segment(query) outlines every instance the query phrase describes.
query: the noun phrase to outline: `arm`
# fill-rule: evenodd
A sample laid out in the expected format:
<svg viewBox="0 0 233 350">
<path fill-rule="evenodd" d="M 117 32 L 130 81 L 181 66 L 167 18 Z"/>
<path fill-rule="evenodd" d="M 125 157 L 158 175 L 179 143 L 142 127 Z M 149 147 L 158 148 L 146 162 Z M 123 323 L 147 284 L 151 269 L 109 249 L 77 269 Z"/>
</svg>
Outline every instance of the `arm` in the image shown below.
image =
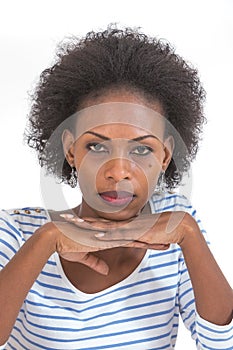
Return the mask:
<svg viewBox="0 0 233 350">
<path fill-rule="evenodd" d="M 122 240 L 129 241 L 133 241 L 125 246 L 132 247 L 155 249 L 166 249 L 170 244 L 174 243 L 178 244 L 181 248 L 191 280 L 195 297 L 196 307 L 197 311 L 202 318 L 217 325 L 226 325 L 230 323 L 232 319 L 233 305 L 233 292 L 227 281 L 216 262 L 208 246 L 196 220 L 188 212 L 177 211 L 173 212 L 165 212 L 155 215 L 142 215 L 114 231 L 110 230 L 98 237 L 98 239 L 112 241 L 113 243 Z M 140 231 L 145 233 L 140 235 Z M 162 246 L 158 247 L 159 243 Z"/>
<path fill-rule="evenodd" d="M 10 261 L 0 272 L 0 296 L 1 294 L 0 303 L 0 344 L 4 344 L 7 340 L 13 327 L 19 311 L 28 292 L 50 256 L 55 250 L 55 241 L 50 233 L 42 234 L 38 230 L 19 250 Z"/>
<path fill-rule="evenodd" d="M 227 281 L 215 260 L 195 219 L 188 212 L 175 211 L 177 212 L 164 212 L 158 215 L 143 215 L 130 222 L 111 231 L 107 226 L 104 228 L 104 222 L 100 223 L 103 227 L 107 232 L 100 235 L 96 234 L 96 237 L 100 240 L 109 240 L 113 244 L 119 242 L 133 240 L 125 247 L 133 247 L 155 249 L 167 249 L 171 243 L 177 243 L 181 248 L 191 280 L 195 297 L 196 307 L 198 313 L 205 320 L 217 325 L 226 325 L 230 323 L 232 319 L 233 309 L 233 292 Z M 95 227 L 99 222 L 95 222 Z M 144 235 L 139 233 L 144 231 Z M 80 226 L 83 224 L 75 223 Z"/>
<path fill-rule="evenodd" d="M 58 229 L 57 225 L 51 222 L 45 224 L 36 230 L 32 236 L 22 246 L 22 238 L 20 239 L 20 232 L 10 223 L 5 218 L 1 220 L 0 235 L 0 267 L 3 267 L 0 273 L 0 340 L 0 344 L 4 344 L 8 339 L 20 309 L 31 287 L 40 273 L 50 256 L 56 251 L 67 260 L 78 261 L 86 265 L 100 273 L 106 274 L 108 269 L 105 263 L 89 252 L 98 250 L 98 249 L 84 246 L 74 242 L 62 234 Z"/>
<path fill-rule="evenodd" d="M 183 240 L 179 244 L 182 250 L 186 265 L 188 269 L 194 292 L 197 312 L 202 318 L 217 325 L 226 325 L 230 323 L 232 319 L 233 305 L 233 294 L 232 290 L 216 262 L 195 220 L 187 214 L 187 218 L 183 221 L 184 236 Z"/>
<path fill-rule="evenodd" d="M 196 220 L 196 212 L 189 202 L 185 197 L 176 196 L 173 202 L 158 201 L 161 207 L 157 204 L 156 211 L 162 214 L 152 214 L 156 216 L 155 225 L 138 239 L 126 245 L 141 248 L 157 249 L 156 244 L 161 243 L 167 244 L 172 243 L 178 243 L 183 251 L 180 257 L 180 282 L 178 286 L 178 294 L 177 296 L 181 315 L 186 326 L 190 330 L 198 348 L 203 349 L 233 349 L 233 331 L 232 322 L 230 325 L 232 311 L 233 301 L 232 291 L 230 287 L 213 257 L 203 236 L 204 232 L 200 225 L 200 220 Z M 133 222 L 129 226 L 129 232 L 126 231 L 113 233 L 109 232 L 97 238 L 103 240 L 115 240 L 124 239 L 128 241 L 135 238 L 131 235 Z M 176 212 L 164 212 L 165 205 Z M 173 222 L 173 226 L 169 224 L 169 233 L 168 230 L 168 224 Z M 180 212 L 185 208 L 187 212 Z M 191 284 L 190 275 L 192 276 L 192 282 Z M 195 303 L 197 306 L 197 313 Z"/>
</svg>

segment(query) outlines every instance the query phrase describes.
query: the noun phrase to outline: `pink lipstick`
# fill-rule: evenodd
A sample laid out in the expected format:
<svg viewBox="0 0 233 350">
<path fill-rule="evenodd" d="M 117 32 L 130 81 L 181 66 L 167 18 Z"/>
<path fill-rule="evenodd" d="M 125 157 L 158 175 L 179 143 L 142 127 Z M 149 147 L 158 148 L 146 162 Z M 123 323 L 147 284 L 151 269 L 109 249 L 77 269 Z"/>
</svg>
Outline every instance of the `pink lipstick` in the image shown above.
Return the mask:
<svg viewBox="0 0 233 350">
<path fill-rule="evenodd" d="M 107 191 L 105 192 L 99 193 L 100 197 L 106 202 L 111 205 L 120 206 L 129 204 L 134 198 L 135 196 L 134 194 L 126 191 Z"/>
</svg>

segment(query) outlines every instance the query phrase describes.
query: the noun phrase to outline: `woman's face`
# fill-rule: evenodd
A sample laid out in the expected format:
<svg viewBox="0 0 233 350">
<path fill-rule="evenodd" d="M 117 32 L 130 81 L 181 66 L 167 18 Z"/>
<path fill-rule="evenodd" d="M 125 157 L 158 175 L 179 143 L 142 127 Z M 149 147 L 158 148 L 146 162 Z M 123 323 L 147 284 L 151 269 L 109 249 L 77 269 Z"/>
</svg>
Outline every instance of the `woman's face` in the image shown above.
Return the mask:
<svg viewBox="0 0 233 350">
<path fill-rule="evenodd" d="M 78 173 L 78 179 L 83 198 L 80 215 L 87 216 L 101 217 L 114 220 L 126 220 L 139 214 L 153 192 L 155 188 L 160 172 L 166 169 L 171 157 L 171 151 L 167 142 L 163 140 L 164 128 L 164 122 L 162 109 L 158 102 L 149 107 L 144 99 L 134 94 L 117 92 L 102 96 L 98 101 L 89 101 L 79 115 L 77 121 L 76 141 L 71 145 L 70 133 L 64 134 L 64 148 L 69 150 L 68 162 L 75 167 Z"/>
</svg>

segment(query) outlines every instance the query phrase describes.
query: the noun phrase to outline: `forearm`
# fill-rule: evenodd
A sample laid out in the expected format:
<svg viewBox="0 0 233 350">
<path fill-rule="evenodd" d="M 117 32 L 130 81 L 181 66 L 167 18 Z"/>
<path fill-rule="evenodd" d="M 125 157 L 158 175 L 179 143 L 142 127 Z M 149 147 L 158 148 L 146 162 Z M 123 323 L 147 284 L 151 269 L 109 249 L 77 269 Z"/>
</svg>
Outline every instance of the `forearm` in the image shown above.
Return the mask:
<svg viewBox="0 0 233 350">
<path fill-rule="evenodd" d="M 232 319 L 233 305 L 233 292 L 231 288 L 215 260 L 204 238 L 197 225 L 196 229 L 188 231 L 184 239 L 180 244 L 189 273 L 194 291 L 196 306 L 197 311 L 202 318 L 212 323 L 219 325 L 224 325 L 229 324 Z"/>
<path fill-rule="evenodd" d="M 54 251 L 54 247 L 55 247 L 53 235 L 49 232 L 42 231 L 38 230 L 22 247 L 15 255 L 9 263 L 1 270 L 0 275 L 0 330 L 1 328 L 0 337 L 0 345 L 7 341 L 23 302 L 31 287 L 48 259 Z"/>
</svg>

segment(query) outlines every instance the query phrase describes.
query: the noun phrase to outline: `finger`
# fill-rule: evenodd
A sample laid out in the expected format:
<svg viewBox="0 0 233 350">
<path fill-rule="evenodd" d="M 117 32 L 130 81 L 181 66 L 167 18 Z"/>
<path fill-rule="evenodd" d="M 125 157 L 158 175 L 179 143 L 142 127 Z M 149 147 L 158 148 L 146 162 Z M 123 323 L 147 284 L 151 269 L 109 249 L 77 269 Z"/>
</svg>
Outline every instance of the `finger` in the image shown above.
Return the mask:
<svg viewBox="0 0 233 350">
<path fill-rule="evenodd" d="M 117 221 L 109 220 L 101 218 L 95 218 L 87 217 L 83 217 L 84 220 L 92 225 L 93 225 L 93 227 L 104 229 L 109 229 L 122 228 L 124 227 L 132 221 L 133 221 L 133 218 L 132 218 L 128 220 Z"/>
<path fill-rule="evenodd" d="M 69 219 L 69 222 L 74 224 L 79 227 L 84 228 L 95 231 L 106 231 L 111 229 L 113 230 L 119 228 L 120 228 L 124 225 L 122 223 L 118 222 L 111 221 L 95 220 L 96 221 L 92 220 L 89 221 L 85 219 L 83 222 L 80 222 L 80 220 L 76 220 L 76 218 L 73 218 Z"/>
<path fill-rule="evenodd" d="M 88 252 L 89 253 L 84 253 L 82 258 L 80 260 L 80 252 L 69 252 L 67 253 L 59 254 L 66 260 L 74 262 L 79 262 L 87 266 L 93 270 L 101 274 L 106 275 L 108 274 L 109 270 L 109 268 L 105 261 Z"/>
<path fill-rule="evenodd" d="M 141 248 L 155 250 L 165 250 L 169 249 L 170 245 L 171 244 L 149 244 L 145 242 L 135 241 L 133 241 L 124 246 L 125 247 Z"/>
<path fill-rule="evenodd" d="M 83 228 L 87 227 L 88 229 L 97 228 L 104 228 L 106 224 L 107 227 L 111 226 L 115 226 L 116 224 L 115 222 L 105 219 L 98 218 L 86 217 L 81 218 L 73 215 L 71 214 L 61 214 L 59 215 L 67 221 L 67 222 L 74 223 L 75 225 L 80 227 Z"/>
<path fill-rule="evenodd" d="M 68 213 L 66 214 L 60 214 L 60 217 L 64 218 L 66 221 L 70 221 L 75 218 L 76 220 L 78 222 L 84 222 L 84 221 L 83 219 L 76 216 L 77 217 L 74 217 L 74 215 Z"/>
<path fill-rule="evenodd" d="M 89 267 L 100 274 L 107 275 L 109 271 L 109 268 L 105 261 L 99 258 L 92 254 L 88 253 L 87 253 L 80 262 Z"/>
<path fill-rule="evenodd" d="M 132 218 L 129 220 L 125 221 L 111 222 L 104 227 L 100 225 L 101 231 L 108 231 L 103 235 L 98 235 L 95 237 L 101 240 L 122 240 L 120 239 L 134 240 L 147 234 L 158 221 L 158 215 L 142 215 L 137 217 Z M 94 227 L 99 227 L 98 224 Z"/>
<path fill-rule="evenodd" d="M 100 231 L 104 229 L 95 225 L 94 227 L 91 223 L 91 221 L 87 222 L 87 221 L 81 218 L 77 217 L 75 217 L 71 214 L 61 214 L 60 216 L 65 219 L 65 221 L 73 224 L 78 227 L 82 229 L 85 229 L 93 231 Z"/>
<path fill-rule="evenodd" d="M 86 217 L 83 217 L 84 220 L 88 222 L 98 222 L 96 221 L 105 222 L 111 222 L 111 220 L 106 219 L 102 218 L 98 218 L 88 217 L 84 216 Z"/>
<path fill-rule="evenodd" d="M 117 241 L 121 241 L 130 242 L 135 240 L 135 235 L 130 232 L 129 233 L 121 232 L 118 230 L 111 230 L 113 231 L 103 232 L 98 232 L 94 234 L 95 238 L 100 241 L 112 241 L 116 242 Z"/>
<path fill-rule="evenodd" d="M 128 239 L 124 237 L 122 237 L 122 235 L 111 236 L 111 239 L 108 234 L 109 233 L 105 233 L 101 232 L 103 233 L 96 233 L 95 236 L 98 239 L 103 241 L 114 242 L 115 245 L 117 241 L 120 244 L 118 245 L 122 245 L 126 247 L 147 248 L 147 249 L 164 250 L 169 248 L 171 244 L 167 243 L 151 243 L 141 240 L 143 239 L 136 240 L 138 239 Z M 125 245 L 124 243 L 125 241 Z"/>
</svg>

